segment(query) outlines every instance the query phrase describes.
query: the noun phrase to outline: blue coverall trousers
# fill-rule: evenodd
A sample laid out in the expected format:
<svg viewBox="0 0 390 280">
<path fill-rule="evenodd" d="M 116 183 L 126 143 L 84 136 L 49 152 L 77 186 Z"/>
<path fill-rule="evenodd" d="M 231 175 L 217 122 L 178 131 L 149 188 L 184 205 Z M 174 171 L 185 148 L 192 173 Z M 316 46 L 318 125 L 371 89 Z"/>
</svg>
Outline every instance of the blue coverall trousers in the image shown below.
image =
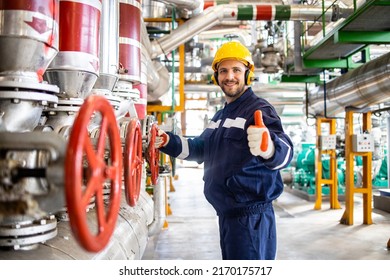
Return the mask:
<svg viewBox="0 0 390 280">
<path fill-rule="evenodd" d="M 275 218 L 273 207 L 264 212 L 256 214 L 238 217 L 231 217 L 219 216 L 220 244 L 222 252 L 222 258 L 225 260 L 274 260 L 276 256 L 276 248 L 277 244 Z"/>
</svg>

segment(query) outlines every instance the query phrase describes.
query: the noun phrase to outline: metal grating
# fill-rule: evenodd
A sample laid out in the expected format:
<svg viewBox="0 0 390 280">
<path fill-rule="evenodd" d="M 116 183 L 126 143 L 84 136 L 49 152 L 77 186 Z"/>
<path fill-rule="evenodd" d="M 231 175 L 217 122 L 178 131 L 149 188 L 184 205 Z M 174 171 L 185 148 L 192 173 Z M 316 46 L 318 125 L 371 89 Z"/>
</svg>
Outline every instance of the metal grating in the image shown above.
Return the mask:
<svg viewBox="0 0 390 280">
<path fill-rule="evenodd" d="M 304 55 L 304 60 L 319 60 L 340 59 L 345 58 L 366 47 L 366 43 L 343 43 L 335 42 L 335 34 L 340 31 L 358 31 L 362 32 L 373 31 L 390 31 L 390 1 L 376 0 L 377 1 L 372 1 L 361 7 L 343 23 L 329 34 L 318 44 L 308 50 Z"/>
</svg>

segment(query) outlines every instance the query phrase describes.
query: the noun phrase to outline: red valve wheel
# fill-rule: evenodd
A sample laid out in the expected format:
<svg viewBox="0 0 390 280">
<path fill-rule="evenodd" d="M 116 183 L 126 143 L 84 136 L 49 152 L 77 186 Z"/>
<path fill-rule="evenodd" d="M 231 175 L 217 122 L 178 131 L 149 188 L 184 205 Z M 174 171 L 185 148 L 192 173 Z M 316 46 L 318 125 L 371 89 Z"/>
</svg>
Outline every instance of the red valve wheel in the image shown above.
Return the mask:
<svg viewBox="0 0 390 280">
<path fill-rule="evenodd" d="M 127 128 L 125 143 L 124 166 L 124 175 L 125 193 L 127 202 L 130 206 L 134 207 L 139 199 L 141 183 L 142 167 L 143 162 L 142 155 L 142 138 L 141 127 L 140 122 L 136 119 L 132 119 L 129 124 Z"/>
<path fill-rule="evenodd" d="M 149 166 L 151 174 L 151 180 L 153 185 L 156 185 L 159 174 L 159 150 L 155 148 L 155 142 L 157 134 L 157 129 L 158 131 L 157 123 L 156 125 L 155 123 L 151 125 L 150 134 L 150 140 L 148 149 L 149 151 Z"/>
<path fill-rule="evenodd" d="M 114 112 L 111 105 L 104 97 L 92 95 L 86 99 L 81 107 L 72 127 L 68 142 L 68 147 L 66 152 L 65 167 L 65 191 L 67 208 L 71 227 L 76 239 L 85 250 L 92 252 L 99 252 L 107 245 L 112 234 L 117 220 L 120 204 L 121 187 L 122 177 L 122 152 L 120 136 Z M 101 116 L 100 131 L 95 145 L 89 136 L 88 125 L 92 117 L 98 112 Z M 92 200 L 94 200 L 96 207 L 97 228 L 95 229 L 87 222 L 87 209 Z M 110 189 L 109 198 L 109 203 L 104 201 L 103 192 L 104 185 L 109 182 Z M 106 148 L 109 148 L 108 154 Z"/>
</svg>

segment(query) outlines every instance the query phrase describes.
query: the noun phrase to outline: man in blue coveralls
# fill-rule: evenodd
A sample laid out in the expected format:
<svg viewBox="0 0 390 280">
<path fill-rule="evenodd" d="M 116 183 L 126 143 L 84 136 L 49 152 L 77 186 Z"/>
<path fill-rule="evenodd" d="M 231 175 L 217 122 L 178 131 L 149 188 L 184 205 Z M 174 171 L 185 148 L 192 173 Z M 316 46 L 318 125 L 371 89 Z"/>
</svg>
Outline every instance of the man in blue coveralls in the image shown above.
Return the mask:
<svg viewBox="0 0 390 280">
<path fill-rule="evenodd" d="M 275 259 L 277 243 L 275 217 L 272 202 L 283 192 L 283 185 L 280 170 L 289 164 L 293 156 L 293 145 L 290 139 L 284 132 L 281 121 L 274 108 L 268 101 L 255 95 L 250 85 L 254 76 L 254 64 L 249 50 L 239 42 L 232 41 L 224 44 L 218 49 L 212 64 L 212 68 L 215 72 L 212 78 L 215 84 L 220 86 L 225 95 L 226 101 L 224 108 L 217 112 L 201 135 L 192 139 L 187 139 L 169 132 L 158 130 L 156 141 L 156 148 L 169 155 L 184 160 L 192 160 L 200 163 L 204 162 L 204 193 L 206 198 L 215 209 L 219 218 L 220 243 L 223 259 L 237 260 L 262 259 Z"/>
</svg>

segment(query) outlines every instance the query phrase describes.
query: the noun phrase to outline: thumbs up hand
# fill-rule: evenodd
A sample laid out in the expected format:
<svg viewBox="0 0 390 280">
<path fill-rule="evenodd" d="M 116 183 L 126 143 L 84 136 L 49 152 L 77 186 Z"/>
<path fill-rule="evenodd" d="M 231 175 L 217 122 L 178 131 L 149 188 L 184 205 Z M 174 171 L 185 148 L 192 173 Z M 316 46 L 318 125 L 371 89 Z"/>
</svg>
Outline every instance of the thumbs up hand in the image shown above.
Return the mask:
<svg viewBox="0 0 390 280">
<path fill-rule="evenodd" d="M 262 113 L 259 109 L 254 113 L 255 125 L 249 126 L 247 130 L 248 138 L 248 143 L 251 153 L 255 156 L 260 156 L 264 158 L 264 159 L 268 159 L 272 157 L 275 153 L 275 149 L 274 144 L 270 136 L 268 128 L 264 125 L 262 117 Z"/>
</svg>

